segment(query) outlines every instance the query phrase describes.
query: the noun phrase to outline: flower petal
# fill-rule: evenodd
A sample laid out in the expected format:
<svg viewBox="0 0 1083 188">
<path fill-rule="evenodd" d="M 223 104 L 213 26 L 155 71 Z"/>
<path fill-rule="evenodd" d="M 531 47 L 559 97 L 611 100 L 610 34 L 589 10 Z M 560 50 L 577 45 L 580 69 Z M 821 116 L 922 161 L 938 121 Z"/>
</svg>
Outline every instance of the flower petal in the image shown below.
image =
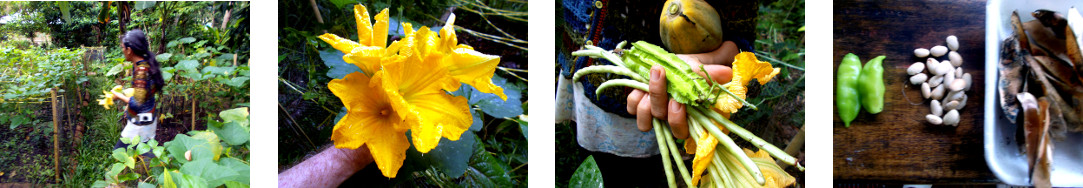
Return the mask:
<svg viewBox="0 0 1083 188">
<path fill-rule="evenodd" d="M 414 146 L 420 153 L 426 153 L 437 146 L 441 137 L 445 137 L 453 141 L 458 140 L 462 134 L 467 130 L 472 123 L 472 118 L 469 112 L 469 106 L 465 97 L 433 93 L 428 95 L 414 96 L 410 102 L 417 115 L 410 118 L 415 118 L 414 122 L 409 120 L 407 122 L 413 125 L 411 130 Z"/>
<path fill-rule="evenodd" d="M 331 138 L 334 142 L 337 148 L 355 149 L 363 145 L 368 147 L 378 167 L 386 177 L 394 178 L 402 165 L 405 158 L 405 152 L 409 147 L 409 142 L 404 134 L 408 128 L 394 111 L 389 102 L 386 93 L 381 89 L 379 83 L 370 85 L 370 79 L 361 73 L 355 72 L 349 74 L 343 79 L 334 79 L 328 84 L 328 88 L 341 99 L 347 110 L 347 114 L 334 126 Z"/>
<path fill-rule="evenodd" d="M 492 83 L 492 78 L 498 65 L 500 60 L 499 56 L 483 54 L 474 50 L 468 46 L 464 45 L 459 45 L 450 55 L 451 60 L 445 63 L 452 77 L 461 82 L 472 86 L 480 92 L 487 93 L 491 93 L 500 96 L 502 100 L 507 100 L 507 96 L 504 93 L 502 88 Z"/>
<path fill-rule="evenodd" d="M 732 96 L 727 94 L 721 94 L 718 98 L 715 103 L 714 109 L 723 113 L 721 114 L 727 114 L 736 113 L 739 109 L 743 107 L 743 103 L 738 100 Z M 741 99 L 746 99 L 747 88 L 741 83 L 741 77 L 735 74 L 731 82 L 727 83 L 722 86 L 737 96 Z"/>
<path fill-rule="evenodd" d="M 362 45 L 371 45 L 372 41 L 372 37 L 373 29 L 371 21 L 366 7 L 360 4 L 354 6 L 354 15 L 356 22 L 357 26 L 358 38 L 359 38 L 358 43 Z"/>
<path fill-rule="evenodd" d="M 372 36 L 372 43 L 368 46 L 377 46 L 382 48 L 387 46 L 387 42 L 389 25 L 389 20 L 388 9 L 386 8 L 379 13 L 375 16 L 376 23 L 373 25 L 372 32 L 373 32 Z"/>
<path fill-rule="evenodd" d="M 743 52 L 736 55 L 733 65 L 734 79 L 738 77 L 743 78 L 740 85 L 746 85 L 752 79 L 758 79 L 761 84 L 764 84 L 772 79 L 781 70 L 777 68 L 772 68 L 771 64 L 767 62 L 758 60 L 752 52 Z"/>
<path fill-rule="evenodd" d="M 456 83 L 442 67 L 438 67 L 434 61 L 420 61 L 409 57 L 406 61 L 385 63 L 383 69 L 374 76 L 374 80 L 382 83 L 382 87 L 388 94 L 392 106 L 399 115 L 405 118 L 411 130 L 414 146 L 419 152 L 426 153 L 437 145 L 441 137 L 446 137 L 452 140 L 458 140 L 459 136 L 469 127 L 473 120 L 469 112 L 469 106 L 465 97 L 455 97 L 447 94 L 443 89 L 446 85 Z"/>
<path fill-rule="evenodd" d="M 697 146 L 695 152 L 695 156 L 693 160 L 693 172 L 692 176 L 693 180 L 693 185 L 698 184 L 700 178 L 702 177 L 703 173 L 711 163 L 711 160 L 714 154 L 714 150 L 719 142 L 716 139 L 704 130 L 698 130 L 699 134 L 704 136 L 699 139 L 695 141 Z"/>
<path fill-rule="evenodd" d="M 351 53 L 355 47 L 363 46 L 355 42 L 348 39 L 342 38 L 334 34 L 329 33 L 325 33 L 325 34 L 318 36 L 318 38 L 332 45 L 332 47 L 344 53 Z"/>
<path fill-rule="evenodd" d="M 357 66 L 366 74 L 371 75 L 380 70 L 381 62 L 386 58 L 392 58 L 385 55 L 385 51 L 382 47 L 370 46 L 361 46 L 352 49 L 349 53 L 343 56 L 344 61 L 353 64 Z"/>
</svg>

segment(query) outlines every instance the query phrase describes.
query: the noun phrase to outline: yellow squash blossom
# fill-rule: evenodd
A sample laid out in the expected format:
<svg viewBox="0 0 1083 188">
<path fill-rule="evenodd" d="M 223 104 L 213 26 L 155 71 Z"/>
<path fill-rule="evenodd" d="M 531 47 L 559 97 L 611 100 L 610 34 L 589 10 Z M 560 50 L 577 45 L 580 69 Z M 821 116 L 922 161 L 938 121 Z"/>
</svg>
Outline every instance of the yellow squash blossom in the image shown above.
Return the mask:
<svg viewBox="0 0 1083 188">
<path fill-rule="evenodd" d="M 763 174 L 766 181 L 762 187 L 775 188 L 788 187 L 796 182 L 795 178 L 784 171 L 765 150 L 761 150 L 754 152 L 746 148 L 747 149 L 743 149 L 746 155 L 750 157 L 757 165 Z"/>
<path fill-rule="evenodd" d="M 443 88 L 456 82 L 448 76 L 447 71 L 436 66 L 434 61 L 418 61 L 407 58 L 406 61 L 388 63 L 384 65 L 384 70 L 377 72 L 372 82 L 379 82 L 388 95 L 391 105 L 399 115 L 403 117 L 410 128 L 414 146 L 419 152 L 425 153 L 436 147 L 441 137 L 445 137 L 451 140 L 458 140 L 462 133 L 469 128 L 473 120 L 465 97 L 449 95 Z"/>
<path fill-rule="evenodd" d="M 701 130 L 700 129 L 699 134 L 704 136 L 694 142 L 695 144 L 695 156 L 693 160 L 693 168 L 692 181 L 694 186 L 698 183 L 702 176 L 704 172 L 710 164 L 714 153 L 713 151 L 718 143 L 716 139 L 705 131 Z M 694 143 L 690 142 L 686 141 L 686 143 Z M 710 126 L 709 124 L 704 126 Z"/>
<path fill-rule="evenodd" d="M 499 56 L 485 54 L 475 51 L 472 47 L 462 44 L 458 44 L 454 28 L 455 15 L 451 14 L 443 27 L 437 33 L 424 26 L 415 31 L 409 23 L 401 23 L 405 29 L 405 35 L 401 40 L 392 43 L 387 50 L 398 50 L 400 55 L 411 56 L 424 61 L 433 61 L 438 62 L 438 66 L 446 68 L 450 75 L 457 82 L 444 88 L 449 91 L 456 91 L 459 87 L 459 82 L 471 85 L 480 92 L 496 94 L 503 100 L 508 100 L 502 88 L 492 83 L 492 78 L 500 60 Z"/>
<path fill-rule="evenodd" d="M 386 43 L 389 25 L 389 20 L 388 9 L 384 9 L 375 17 L 376 23 L 371 23 L 366 7 L 359 4 L 354 7 L 354 15 L 357 23 L 359 42 L 355 42 L 329 33 L 317 37 L 330 44 L 336 49 L 346 54 L 343 58 L 344 61 L 356 65 L 366 74 L 371 75 L 380 68 L 380 64 L 390 58 L 401 58 L 394 55 L 395 52 L 386 50 Z"/>
<path fill-rule="evenodd" d="M 105 91 L 103 91 L 103 95 L 101 95 L 102 99 L 97 100 L 99 105 L 103 106 L 106 109 L 110 109 L 113 104 L 114 106 L 113 97 L 114 96 L 111 92 Z"/>
<path fill-rule="evenodd" d="M 761 85 L 767 83 L 780 72 L 780 68 L 773 68 L 770 63 L 763 61 L 759 61 L 752 52 L 743 52 L 736 55 L 732 64 L 733 76 L 730 82 L 723 85 L 727 89 L 742 99 L 746 99 L 747 90 L 746 85 L 753 79 L 757 79 Z M 718 111 L 728 118 L 729 114 L 734 113 L 744 105 L 741 102 L 729 95 L 723 94 L 715 104 L 714 110 Z"/>
<path fill-rule="evenodd" d="M 343 58 L 346 62 L 357 65 L 364 73 L 352 73 L 341 79 L 336 79 L 328 84 L 329 89 L 342 100 L 348 112 L 334 127 L 332 138 L 338 148 L 354 149 L 363 145 L 368 147 L 382 173 L 388 177 L 395 177 L 405 158 L 405 152 L 412 142 L 415 149 L 424 154 L 436 147 L 441 139 L 458 140 L 473 122 L 466 97 L 451 96 L 448 92 L 457 90 L 462 83 L 472 84 L 478 91 L 494 93 L 506 99 L 501 88 L 490 81 L 500 57 L 475 52 L 470 46 L 456 44 L 452 16 L 439 34 L 423 27 L 415 32 L 410 23 L 401 23 L 406 29 L 401 39 L 387 44 L 388 24 L 387 8 L 374 17 L 376 23 L 372 24 L 365 7 L 358 5 L 354 7 L 359 38 L 357 42 L 331 34 L 325 34 L 318 37 L 346 54 Z M 412 140 L 406 138 L 406 131 L 411 133 Z"/>
<path fill-rule="evenodd" d="M 349 73 L 345 78 L 332 80 L 327 87 L 341 99 L 348 112 L 334 127 L 331 139 L 333 140 L 337 148 L 344 148 L 355 149 L 363 145 L 368 148 L 381 172 L 387 177 L 395 177 L 405 158 L 405 152 L 409 147 L 409 143 L 405 134 L 409 127 L 391 105 L 386 92 L 381 88 L 382 84 L 378 82 L 370 82 L 369 78 L 360 72 Z"/>
</svg>

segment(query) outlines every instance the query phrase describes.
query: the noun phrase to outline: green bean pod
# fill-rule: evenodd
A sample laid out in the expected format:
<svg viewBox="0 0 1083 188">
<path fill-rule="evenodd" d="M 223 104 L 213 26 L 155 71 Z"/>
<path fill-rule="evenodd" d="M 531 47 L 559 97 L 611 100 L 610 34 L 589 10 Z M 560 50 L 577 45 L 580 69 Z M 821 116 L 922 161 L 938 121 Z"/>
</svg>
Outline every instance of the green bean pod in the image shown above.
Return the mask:
<svg viewBox="0 0 1083 188">
<path fill-rule="evenodd" d="M 858 88 L 861 105 L 865 110 L 867 112 L 871 114 L 876 114 L 881 112 L 884 108 L 884 101 L 885 85 L 883 79 L 883 70 L 882 61 L 887 57 L 882 55 L 868 61 L 863 67 L 858 80 Z"/>
<path fill-rule="evenodd" d="M 861 107 L 858 90 L 858 81 L 861 71 L 860 59 L 855 54 L 849 53 L 844 56 L 836 72 L 837 79 L 836 82 L 836 90 L 835 94 L 836 98 L 836 107 L 839 115 L 846 127 L 849 127 L 850 123 L 855 119 L 859 112 Z"/>
</svg>

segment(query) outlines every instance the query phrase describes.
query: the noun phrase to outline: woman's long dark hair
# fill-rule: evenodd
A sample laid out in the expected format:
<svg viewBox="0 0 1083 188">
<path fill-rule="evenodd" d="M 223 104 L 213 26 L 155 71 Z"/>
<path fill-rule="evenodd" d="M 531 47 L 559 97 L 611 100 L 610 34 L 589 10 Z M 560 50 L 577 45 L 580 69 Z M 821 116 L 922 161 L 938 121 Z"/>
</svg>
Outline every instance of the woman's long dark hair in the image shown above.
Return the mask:
<svg viewBox="0 0 1083 188">
<path fill-rule="evenodd" d="M 160 65 L 156 58 L 156 54 L 155 54 L 149 50 L 149 45 L 143 31 L 138 29 L 134 29 L 127 32 L 122 39 L 124 47 L 130 48 L 135 55 L 143 57 L 150 67 L 149 72 L 151 79 L 152 85 L 155 90 L 159 90 L 163 87 L 165 83 L 160 70 Z"/>
</svg>

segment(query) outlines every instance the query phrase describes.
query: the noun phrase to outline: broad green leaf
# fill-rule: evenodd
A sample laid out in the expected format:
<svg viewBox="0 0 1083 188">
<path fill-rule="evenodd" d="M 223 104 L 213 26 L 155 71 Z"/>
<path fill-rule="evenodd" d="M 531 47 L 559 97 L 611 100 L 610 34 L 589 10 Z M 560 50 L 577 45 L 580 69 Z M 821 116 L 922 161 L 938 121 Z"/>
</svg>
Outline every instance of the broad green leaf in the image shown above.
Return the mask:
<svg viewBox="0 0 1083 188">
<path fill-rule="evenodd" d="M 207 66 L 202 69 L 202 73 L 206 74 L 211 73 L 224 76 L 228 76 L 232 74 L 235 71 L 236 67 L 223 67 L 211 66 Z"/>
<path fill-rule="evenodd" d="M 348 74 L 355 72 L 361 72 L 360 68 L 353 64 L 348 63 L 343 60 L 344 53 L 333 49 L 328 50 L 320 51 L 320 57 L 323 61 L 325 65 L 329 67 L 329 69 L 326 75 L 334 79 L 339 79 L 343 78 Z"/>
<path fill-rule="evenodd" d="M 477 147 L 476 136 L 472 131 L 466 131 L 461 135 L 459 140 L 455 141 L 451 141 L 446 138 L 442 138 L 436 147 L 423 155 L 419 152 L 411 145 L 411 149 L 407 149 L 407 158 L 417 158 L 422 165 L 427 164 L 432 166 L 452 178 L 460 178 L 465 172 L 470 158 L 473 153 L 475 147 Z"/>
<path fill-rule="evenodd" d="M 503 87 L 507 100 L 503 100 L 498 96 L 494 94 L 479 92 L 471 86 L 466 84 L 463 84 L 458 91 L 452 92 L 453 95 L 459 96 L 463 96 L 469 99 L 469 104 L 473 106 L 476 105 L 484 112 L 489 115 L 498 118 L 508 118 L 517 116 L 523 113 L 521 98 L 521 90 L 519 85 L 507 83 L 507 80 L 495 74 L 492 81 L 495 85 Z"/>
<path fill-rule="evenodd" d="M 116 181 L 119 179 L 116 179 L 125 168 L 126 168 L 124 164 L 118 163 L 113 163 L 106 175 L 107 180 L 112 181 Z"/>
<path fill-rule="evenodd" d="M 471 127 L 468 129 L 471 131 L 480 131 L 483 127 L 483 121 L 481 117 L 482 115 L 483 114 L 475 110 L 471 109 L 470 112 L 473 117 L 473 121 Z"/>
<path fill-rule="evenodd" d="M 135 4 L 135 9 L 136 11 L 140 11 L 144 9 L 150 8 L 156 5 L 156 1 L 136 1 Z"/>
<path fill-rule="evenodd" d="M 169 81 L 171 80 L 173 76 L 175 71 L 173 67 L 163 67 L 165 68 L 161 68 L 161 73 L 163 77 L 163 80 L 168 82 Z"/>
<path fill-rule="evenodd" d="M 193 60 L 181 60 L 174 68 L 185 71 L 190 72 L 198 72 L 197 70 L 200 65 L 199 61 Z"/>
<path fill-rule="evenodd" d="M 196 39 L 192 37 L 186 37 L 176 40 L 181 43 L 188 44 L 186 43 L 191 43 L 196 41 Z"/>
<path fill-rule="evenodd" d="M 122 162 L 117 164 L 122 164 L 129 168 L 135 169 L 135 159 L 126 152 L 125 148 L 119 148 L 115 150 L 113 150 L 112 157 L 118 161 Z"/>
<path fill-rule="evenodd" d="M 228 144 L 234 146 L 243 144 L 249 141 L 249 131 L 247 127 L 242 126 L 237 122 L 230 122 L 224 124 L 220 127 L 208 126 L 208 128 L 220 137 L 224 141 Z"/>
<path fill-rule="evenodd" d="M 165 62 L 169 61 L 169 59 L 174 55 L 170 53 L 163 53 L 161 54 L 156 55 L 156 60 L 160 62 Z"/>
<path fill-rule="evenodd" d="M 222 147 L 217 136 L 213 133 L 202 131 L 194 131 L 190 133 L 196 136 L 190 137 L 184 134 L 178 134 L 172 141 L 165 143 L 166 150 L 173 156 L 171 157 L 182 163 L 186 163 L 191 161 L 185 160 L 185 153 L 191 149 L 191 157 L 193 161 L 201 159 L 209 159 L 216 160 L 222 154 Z"/>
<path fill-rule="evenodd" d="M 603 187 L 603 178 L 600 170 L 592 155 L 588 157 L 576 170 L 571 178 L 569 183 L 569 187 Z"/>
<path fill-rule="evenodd" d="M 248 126 L 249 108 L 247 107 L 242 107 L 221 111 L 218 116 L 227 122 L 237 122 L 244 126 Z"/>
<path fill-rule="evenodd" d="M 494 156 L 483 148 L 480 147 L 475 149 L 474 154 L 470 161 L 470 166 L 467 170 L 467 175 L 474 175 L 470 173 L 473 172 L 478 173 L 482 177 L 471 177 L 476 179 L 481 178 L 487 179 L 498 187 L 513 187 L 515 186 L 510 174 L 508 174 L 511 169 L 505 162 Z"/>
<path fill-rule="evenodd" d="M 239 87 L 244 86 L 244 84 L 248 82 L 249 78 L 248 76 L 245 76 L 241 77 L 235 77 L 231 79 L 227 80 L 223 80 L 222 83 L 228 85 L 232 87 Z"/>
<path fill-rule="evenodd" d="M 177 186 L 173 178 L 171 177 L 173 173 L 167 168 L 163 170 L 163 175 L 159 177 L 159 181 L 163 188 L 177 188 Z"/>
<path fill-rule="evenodd" d="M 159 176 L 164 178 L 159 181 L 170 183 L 167 181 L 172 181 L 174 187 L 209 187 L 208 182 L 204 179 L 198 176 L 194 176 L 186 174 L 176 171 L 170 171 L 167 175 Z M 169 187 L 169 185 L 165 185 L 162 187 Z M 166 177 L 172 180 L 165 180 Z"/>
<path fill-rule="evenodd" d="M 117 74 L 123 71 L 125 67 L 124 63 L 118 63 L 109 70 L 106 74 L 106 76 L 112 76 Z"/>
<path fill-rule="evenodd" d="M 229 187 L 228 181 L 233 181 L 241 184 L 246 185 L 250 184 L 250 166 L 244 162 L 238 159 L 234 158 L 225 158 L 219 161 L 219 165 L 233 170 L 237 172 L 237 175 L 230 177 L 225 178 L 227 181 L 227 187 Z"/>
<path fill-rule="evenodd" d="M 180 172 L 190 176 L 200 177 L 207 181 L 207 187 L 216 187 L 223 184 L 226 179 L 233 176 L 240 175 L 235 170 L 221 166 L 209 159 L 199 159 L 182 165 Z"/>
</svg>

